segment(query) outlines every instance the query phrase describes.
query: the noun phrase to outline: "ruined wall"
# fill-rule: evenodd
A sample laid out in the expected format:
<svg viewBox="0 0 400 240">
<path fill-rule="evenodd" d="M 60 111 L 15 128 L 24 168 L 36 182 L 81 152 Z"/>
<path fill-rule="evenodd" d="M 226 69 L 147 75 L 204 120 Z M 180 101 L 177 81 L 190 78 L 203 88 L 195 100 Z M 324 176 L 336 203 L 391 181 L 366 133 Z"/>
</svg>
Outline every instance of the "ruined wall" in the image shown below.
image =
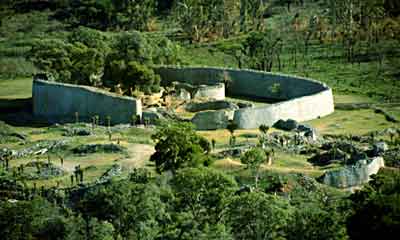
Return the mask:
<svg viewBox="0 0 400 240">
<path fill-rule="evenodd" d="M 336 170 L 328 171 L 322 176 L 321 181 L 322 183 L 339 188 L 350 188 L 354 187 L 359 186 L 366 183 L 370 180 L 370 175 L 377 174 L 380 168 L 384 167 L 384 160 L 381 156 L 367 160 L 362 160 L 351 166 L 347 166 L 343 168 Z"/>
<path fill-rule="evenodd" d="M 220 84 L 212 85 L 201 85 L 195 90 L 193 98 L 207 98 L 217 100 L 224 100 L 225 98 L 225 85 L 222 83 L 218 83 Z"/>
<path fill-rule="evenodd" d="M 243 129 L 257 128 L 262 124 L 271 125 L 280 119 L 293 119 L 299 121 L 305 121 L 328 115 L 334 111 L 334 105 L 332 91 L 329 87 L 324 84 L 314 80 L 300 77 L 276 74 L 259 71 L 216 68 L 196 67 L 180 68 L 182 67 L 170 67 L 164 66 L 156 69 L 156 72 L 161 75 L 162 82 L 167 83 L 176 81 L 183 82 L 195 85 L 206 84 L 215 84 L 219 82 L 225 82 L 227 94 L 231 96 L 242 96 L 260 99 L 280 101 L 279 103 L 256 108 L 241 109 L 236 111 L 234 115 L 234 121 Z"/>
<path fill-rule="evenodd" d="M 109 115 L 113 124 L 122 123 L 129 123 L 134 115 L 142 115 L 142 109 L 141 101 L 130 97 L 121 96 L 92 87 L 67 84 L 52 82 L 41 80 L 34 80 L 32 89 L 33 99 L 33 112 L 35 116 L 49 122 L 70 122 L 75 120 L 75 113 L 78 112 L 81 121 L 88 121 L 94 116 L 98 115 L 103 123 Z"/>
</svg>

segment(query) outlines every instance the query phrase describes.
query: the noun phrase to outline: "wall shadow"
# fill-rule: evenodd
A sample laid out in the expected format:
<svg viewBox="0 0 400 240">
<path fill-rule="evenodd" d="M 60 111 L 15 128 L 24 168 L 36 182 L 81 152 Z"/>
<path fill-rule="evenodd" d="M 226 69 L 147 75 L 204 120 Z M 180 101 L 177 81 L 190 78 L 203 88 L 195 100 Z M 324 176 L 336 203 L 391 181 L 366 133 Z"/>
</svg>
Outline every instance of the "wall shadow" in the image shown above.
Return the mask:
<svg viewBox="0 0 400 240">
<path fill-rule="evenodd" d="M 27 98 L 25 99 L 0 99 L 0 120 L 12 126 L 40 127 L 50 126 L 49 124 L 42 120 L 36 119 L 33 115 L 32 98 Z"/>
</svg>

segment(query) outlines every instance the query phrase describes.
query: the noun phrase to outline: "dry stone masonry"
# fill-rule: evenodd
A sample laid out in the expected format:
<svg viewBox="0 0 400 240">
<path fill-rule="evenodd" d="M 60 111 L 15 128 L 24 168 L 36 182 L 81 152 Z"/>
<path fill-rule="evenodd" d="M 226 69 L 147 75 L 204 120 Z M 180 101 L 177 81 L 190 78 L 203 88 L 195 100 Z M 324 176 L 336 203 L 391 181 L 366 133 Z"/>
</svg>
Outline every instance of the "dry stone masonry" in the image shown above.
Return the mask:
<svg viewBox="0 0 400 240">
<path fill-rule="evenodd" d="M 332 186 L 339 188 L 349 188 L 361 186 L 361 185 L 367 183 L 370 179 L 370 175 L 377 174 L 380 168 L 384 167 L 384 159 L 381 157 L 375 157 L 371 159 L 361 160 L 354 165 L 347 166 L 336 170 L 328 171 L 323 175 L 321 179 L 323 183 Z"/>
<path fill-rule="evenodd" d="M 35 79 L 33 83 L 33 112 L 36 117 L 44 119 L 49 122 L 70 122 L 75 121 L 77 112 L 79 120 L 84 121 L 88 121 L 95 116 L 99 116 L 102 122 L 106 122 L 105 118 L 110 117 L 110 122 L 114 124 L 121 123 L 129 123 L 133 116 L 142 115 L 142 108 L 141 101 L 130 97 L 126 97 L 111 93 L 92 87 L 74 85 Z"/>
<path fill-rule="evenodd" d="M 242 70 L 206 67 L 187 67 L 183 68 L 177 67 L 162 66 L 155 69 L 161 77 L 163 84 L 171 84 L 175 82 L 197 86 L 194 97 L 221 100 L 225 99 L 225 94 L 235 97 L 249 97 L 266 101 L 279 102 L 274 104 L 256 107 L 240 108 L 228 113 L 224 111 L 215 113 L 208 112 L 197 115 L 192 120 L 199 130 L 222 128 L 227 125 L 227 121 L 232 120 L 242 129 L 258 128 L 261 124 L 272 125 L 280 119 L 286 120 L 291 119 L 301 122 L 321 117 L 334 112 L 334 105 L 332 91 L 329 87 L 322 83 L 306 78 L 249 70 Z M 35 116 L 43 118 L 51 122 L 64 122 L 73 121 L 75 113 L 79 114 L 80 120 L 85 120 L 97 115 L 102 118 L 110 116 L 112 123 L 128 123 L 132 120 L 132 116 L 142 116 L 142 104 L 140 100 L 110 93 L 91 87 L 52 82 L 35 79 L 33 85 L 33 107 Z"/>
<path fill-rule="evenodd" d="M 234 113 L 233 120 L 238 124 L 239 128 L 246 129 L 258 128 L 262 124 L 272 125 L 280 119 L 293 119 L 297 121 L 306 121 L 328 115 L 334 111 L 334 105 L 332 91 L 329 87 L 324 84 L 311 79 L 285 75 L 281 75 L 259 71 L 230 69 L 206 67 L 192 67 L 184 68 L 163 66 L 155 70 L 161 76 L 163 83 L 179 82 L 194 85 L 215 85 L 224 82 L 227 95 L 245 97 L 250 97 L 254 99 L 279 101 L 278 103 L 259 107 L 238 109 Z M 197 119 L 193 123 L 205 122 L 206 119 L 200 121 L 196 115 Z M 218 127 L 208 125 L 206 129 Z M 202 126 L 197 126 L 198 129 L 203 130 Z M 208 118 L 211 114 L 203 115 Z M 218 120 L 218 126 L 222 125 Z"/>
</svg>

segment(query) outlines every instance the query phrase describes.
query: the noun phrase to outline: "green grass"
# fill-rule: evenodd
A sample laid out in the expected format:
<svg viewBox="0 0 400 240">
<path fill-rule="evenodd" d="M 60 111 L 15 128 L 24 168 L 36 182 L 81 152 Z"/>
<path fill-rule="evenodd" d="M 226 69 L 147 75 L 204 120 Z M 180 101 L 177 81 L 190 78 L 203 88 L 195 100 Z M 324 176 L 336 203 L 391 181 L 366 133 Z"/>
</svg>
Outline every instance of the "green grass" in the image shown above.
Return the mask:
<svg viewBox="0 0 400 240">
<path fill-rule="evenodd" d="M 56 186 L 58 182 L 62 186 L 70 186 L 70 176 L 73 172 L 75 166 L 79 165 L 84 169 L 84 182 L 91 182 L 97 179 L 109 168 L 116 163 L 126 159 L 128 156 L 128 152 L 112 153 L 98 153 L 82 155 L 72 154 L 71 149 L 83 144 L 109 144 L 108 135 L 104 129 L 96 129 L 96 135 L 81 137 L 72 137 L 62 136 L 63 131 L 59 128 L 48 127 L 38 128 L 19 127 L 13 129 L 17 129 L 22 133 L 29 135 L 29 141 L 22 146 L 19 142 L 0 144 L 0 149 L 5 147 L 17 150 L 21 150 L 34 145 L 41 140 L 67 140 L 67 144 L 66 148 L 49 154 L 51 161 L 57 166 L 62 167 L 59 156 L 63 156 L 64 162 L 63 169 L 67 172 L 64 176 L 43 180 L 33 180 L 27 181 L 28 186 L 35 183 L 39 186 Z M 150 137 L 152 130 L 131 128 L 120 132 L 124 133 L 118 136 L 122 146 L 131 147 L 138 142 L 147 144 L 151 142 Z M 9 162 L 12 168 L 36 160 L 47 162 L 48 154 L 37 156 L 32 156 L 15 159 Z M 112 143 L 117 144 L 117 136 L 114 135 Z"/>
<path fill-rule="evenodd" d="M 376 100 L 364 95 L 350 94 L 334 94 L 334 100 L 335 104 L 342 103 L 374 103 L 378 102 Z"/>
<path fill-rule="evenodd" d="M 0 99 L 15 99 L 30 98 L 32 95 L 32 78 L 16 78 L 18 79 L 13 79 L 1 80 L 0 78 Z"/>
<path fill-rule="evenodd" d="M 366 134 L 372 131 L 377 131 L 385 129 L 391 127 L 398 127 L 398 124 L 394 123 L 388 122 L 382 114 L 377 114 L 371 109 L 365 109 L 361 110 L 346 111 L 337 110 L 331 115 L 310 121 L 306 122 L 318 129 L 321 133 L 326 134 L 348 134 L 359 135 Z"/>
</svg>

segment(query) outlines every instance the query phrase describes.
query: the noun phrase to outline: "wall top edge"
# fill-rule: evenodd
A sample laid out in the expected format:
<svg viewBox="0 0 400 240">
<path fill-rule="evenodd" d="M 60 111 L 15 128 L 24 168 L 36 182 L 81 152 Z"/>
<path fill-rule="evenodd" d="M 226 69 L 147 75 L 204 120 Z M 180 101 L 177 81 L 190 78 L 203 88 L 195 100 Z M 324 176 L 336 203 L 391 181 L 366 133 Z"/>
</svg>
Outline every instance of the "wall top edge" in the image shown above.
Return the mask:
<svg viewBox="0 0 400 240">
<path fill-rule="evenodd" d="M 206 69 L 213 70 L 232 71 L 241 72 L 245 72 L 262 74 L 266 74 L 275 76 L 279 76 L 292 78 L 309 81 L 319 84 L 325 88 L 327 89 L 331 89 L 329 86 L 324 83 L 314 79 L 295 75 L 281 73 L 275 72 L 269 72 L 251 69 L 248 69 L 244 68 L 242 69 L 223 67 L 206 66 L 196 65 L 184 66 L 168 65 L 154 65 L 153 68 L 160 69 L 166 69 L 187 70 L 208 70 Z"/>
<path fill-rule="evenodd" d="M 91 92 L 101 94 L 108 96 L 122 99 L 129 100 L 137 101 L 138 99 L 131 97 L 127 96 L 123 96 L 115 93 L 109 92 L 105 90 L 98 88 L 89 86 L 72 84 L 67 83 L 63 83 L 50 81 L 39 79 L 34 79 L 33 82 L 34 85 L 40 83 L 38 84 L 46 85 L 59 86 L 68 87 L 72 88 L 81 89 Z"/>
</svg>

